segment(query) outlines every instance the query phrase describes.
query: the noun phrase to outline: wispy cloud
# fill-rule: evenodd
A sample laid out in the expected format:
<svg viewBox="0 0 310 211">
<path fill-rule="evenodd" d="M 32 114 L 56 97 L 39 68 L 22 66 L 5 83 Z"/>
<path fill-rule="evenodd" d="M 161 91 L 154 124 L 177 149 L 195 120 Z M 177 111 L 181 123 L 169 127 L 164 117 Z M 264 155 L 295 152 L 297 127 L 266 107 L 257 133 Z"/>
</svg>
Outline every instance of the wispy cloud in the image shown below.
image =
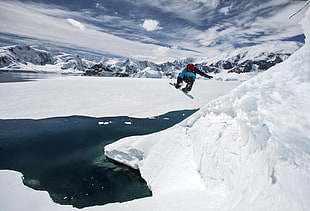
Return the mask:
<svg viewBox="0 0 310 211">
<path fill-rule="evenodd" d="M 75 27 L 79 28 L 80 30 L 84 31 L 86 28 L 82 23 L 76 20 L 69 18 L 67 18 L 67 21 Z"/>
<path fill-rule="evenodd" d="M 276 0 L 262 5 L 245 10 L 243 14 L 238 16 L 241 18 L 224 19 L 221 24 L 214 25 L 196 36 L 194 39 L 198 41 L 202 46 L 213 47 L 223 50 L 231 50 L 240 47 L 270 43 L 274 42 L 278 42 L 287 38 L 296 36 L 302 34 L 302 31 L 298 23 L 302 15 L 294 20 L 292 21 L 288 19 L 289 14 L 297 8 L 301 2 L 292 3 L 286 6 L 279 6 L 279 1 Z M 265 16 L 253 15 L 259 13 L 260 11 L 265 12 Z M 274 5 L 278 10 L 275 9 L 271 10 Z M 281 2 L 285 4 L 285 1 Z M 268 13 L 265 11 L 271 11 Z"/>
</svg>

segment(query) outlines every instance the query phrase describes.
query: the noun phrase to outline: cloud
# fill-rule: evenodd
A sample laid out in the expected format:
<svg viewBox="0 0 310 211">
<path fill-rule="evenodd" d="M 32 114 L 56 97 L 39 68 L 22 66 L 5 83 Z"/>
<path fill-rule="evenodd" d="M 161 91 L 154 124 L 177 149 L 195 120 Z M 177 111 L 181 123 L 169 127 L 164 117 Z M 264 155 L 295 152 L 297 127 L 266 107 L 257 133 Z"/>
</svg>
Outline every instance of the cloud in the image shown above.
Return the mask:
<svg viewBox="0 0 310 211">
<path fill-rule="evenodd" d="M 170 48 L 166 47 L 159 47 L 156 49 L 152 50 L 152 52 L 156 55 L 167 55 L 169 51 Z"/>
<path fill-rule="evenodd" d="M 205 6 L 209 7 L 207 8 L 211 8 L 214 9 L 215 8 L 221 3 L 220 0 L 196 0 L 194 1 L 199 2 L 205 4 Z"/>
<path fill-rule="evenodd" d="M 72 25 L 75 27 L 76 27 L 83 31 L 86 29 L 84 25 L 78 21 L 75 20 L 70 18 L 67 18 L 67 21 Z"/>
<path fill-rule="evenodd" d="M 159 26 L 159 22 L 157 20 L 147 19 L 143 21 L 145 22 L 141 25 L 145 30 L 149 31 L 152 31 L 157 30 L 162 28 L 160 27 Z"/>
</svg>

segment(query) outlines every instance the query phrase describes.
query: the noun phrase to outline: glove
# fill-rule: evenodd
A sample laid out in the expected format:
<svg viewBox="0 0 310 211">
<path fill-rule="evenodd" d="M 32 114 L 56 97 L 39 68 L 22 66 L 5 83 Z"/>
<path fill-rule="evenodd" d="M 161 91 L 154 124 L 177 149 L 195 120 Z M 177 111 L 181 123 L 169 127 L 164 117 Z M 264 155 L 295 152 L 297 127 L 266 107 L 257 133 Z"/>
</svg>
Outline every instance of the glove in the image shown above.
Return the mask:
<svg viewBox="0 0 310 211">
<path fill-rule="evenodd" d="M 213 78 L 213 76 L 208 76 L 209 79 Z"/>
</svg>

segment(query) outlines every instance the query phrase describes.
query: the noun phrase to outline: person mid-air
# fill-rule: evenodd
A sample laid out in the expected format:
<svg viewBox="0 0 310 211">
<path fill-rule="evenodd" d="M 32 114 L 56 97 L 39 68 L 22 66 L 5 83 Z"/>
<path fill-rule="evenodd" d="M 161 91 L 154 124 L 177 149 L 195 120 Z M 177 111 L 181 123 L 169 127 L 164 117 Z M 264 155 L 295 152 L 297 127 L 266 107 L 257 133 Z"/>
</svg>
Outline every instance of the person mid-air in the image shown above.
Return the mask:
<svg viewBox="0 0 310 211">
<path fill-rule="evenodd" d="M 187 84 L 186 85 L 183 89 L 182 87 L 182 91 L 186 93 L 190 92 L 192 88 L 196 78 L 196 74 L 198 74 L 205 77 L 210 79 L 214 77 L 208 75 L 200 70 L 193 65 L 195 64 L 189 63 L 186 68 L 184 68 L 182 72 L 178 75 L 177 81 L 178 82 L 173 85 L 178 89 L 181 88 L 183 81 Z"/>
</svg>

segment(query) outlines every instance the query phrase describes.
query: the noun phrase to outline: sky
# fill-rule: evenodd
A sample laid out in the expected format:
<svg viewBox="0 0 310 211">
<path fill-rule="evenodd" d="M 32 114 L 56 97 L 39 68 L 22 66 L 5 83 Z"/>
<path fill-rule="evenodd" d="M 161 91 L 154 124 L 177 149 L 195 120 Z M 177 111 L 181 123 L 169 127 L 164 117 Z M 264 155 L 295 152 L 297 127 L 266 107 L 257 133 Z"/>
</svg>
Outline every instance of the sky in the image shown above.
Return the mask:
<svg viewBox="0 0 310 211">
<path fill-rule="evenodd" d="M 148 0 L 92 0 L 84 1 L 36 0 L 30 1 L 0 0 L 0 29 L 0 44 L 4 46 L 14 44 L 20 44 L 37 45 L 70 49 L 77 52 L 81 51 L 120 57 L 131 57 L 143 60 L 150 60 L 156 62 L 164 62 L 172 59 L 190 57 L 207 58 L 217 54 L 248 46 L 253 46 L 268 42 L 272 43 L 286 40 L 303 39 L 302 32 L 297 23 L 304 13 L 302 13 L 289 20 L 287 17 L 298 9 L 305 1 L 279 0 L 264 0 L 258 2 L 254 0 L 193 0 L 189 1 L 181 0 L 160 0 L 156 1 Z"/>
</svg>

